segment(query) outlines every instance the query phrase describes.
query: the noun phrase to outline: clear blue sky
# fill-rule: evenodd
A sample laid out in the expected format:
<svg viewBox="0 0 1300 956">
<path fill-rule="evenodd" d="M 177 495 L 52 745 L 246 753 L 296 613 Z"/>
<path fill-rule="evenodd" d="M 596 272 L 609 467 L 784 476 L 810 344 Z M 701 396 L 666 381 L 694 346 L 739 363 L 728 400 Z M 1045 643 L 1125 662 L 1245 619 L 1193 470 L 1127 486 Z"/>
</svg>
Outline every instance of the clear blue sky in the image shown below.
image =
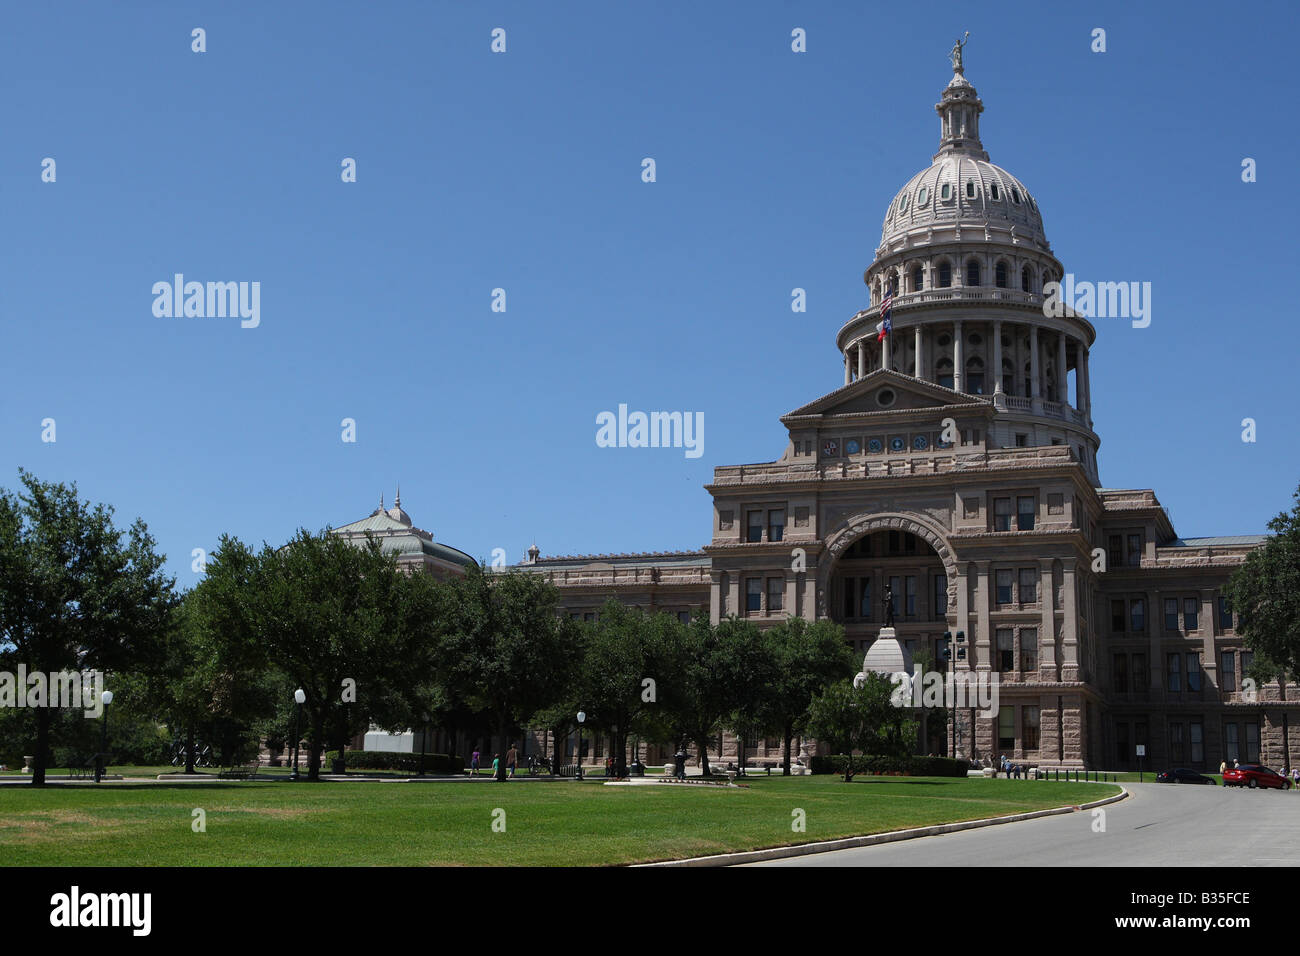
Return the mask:
<svg viewBox="0 0 1300 956">
<path fill-rule="evenodd" d="M 970 29 L 966 72 L 984 100 L 983 141 L 991 156 L 1035 191 L 1055 253 L 1078 278 L 1153 282 L 1152 326 L 1102 319 L 1091 365 L 1102 480 L 1107 486 L 1154 488 L 1184 536 L 1261 532 L 1297 486 L 1296 191 L 1295 4 L 1265 3 L 1227 12 L 1221 4 L 934 4 L 891 11 L 860 3 L 58 3 L 8 5 L 0 32 L 1 309 L 0 484 L 15 487 L 20 465 L 115 506 L 121 523 L 144 516 L 183 586 L 193 585 L 189 553 L 229 532 L 256 543 L 363 517 L 400 482 L 404 508 L 438 539 L 484 559 L 500 546 L 514 563 L 535 538 L 545 554 L 697 548 L 709 540 L 712 467 L 777 458 L 786 441 L 777 417 L 843 384 L 834 332 L 868 300 L 861 280 L 895 190 L 931 160 L 953 37 Z M 705 455 L 690 460 L 678 449 L 598 449 L 595 416 L 622 403 L 634 409 L 704 411 Z M 155 318 L 151 286 L 179 272 L 194 280 L 261 282 L 261 327 L 243 330 L 235 319 Z M 1242 157 L 1258 160 L 1258 183 L 1240 181 Z M 342 158 L 357 159 L 358 183 L 340 182 Z M 791 313 L 791 288 L 807 289 L 808 312 Z M 1258 420 L 1258 443 L 1240 441 L 1242 418 Z M 792 28 L 807 30 L 808 53 L 790 52 Z M 1107 53 L 1090 52 L 1092 28 L 1107 29 Z M 57 160 L 57 183 L 40 182 L 42 158 Z M 207 30 L 207 53 L 191 53 L 192 28 Z M 340 441 L 342 418 L 357 420 L 357 443 Z M 57 443 L 41 442 L 41 419 L 57 420 Z M 506 29 L 507 53 L 489 51 L 494 27 Z M 641 182 L 642 158 L 656 159 L 658 182 Z M 490 311 L 494 287 L 507 291 L 506 313 Z"/>
</svg>

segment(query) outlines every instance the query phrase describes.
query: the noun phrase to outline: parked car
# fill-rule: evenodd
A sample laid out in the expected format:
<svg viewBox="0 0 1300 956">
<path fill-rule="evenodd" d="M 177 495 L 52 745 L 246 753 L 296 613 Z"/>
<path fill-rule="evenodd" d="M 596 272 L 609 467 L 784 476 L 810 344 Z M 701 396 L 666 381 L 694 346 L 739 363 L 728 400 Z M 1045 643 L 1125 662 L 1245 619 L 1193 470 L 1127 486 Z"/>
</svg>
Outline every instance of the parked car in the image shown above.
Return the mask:
<svg viewBox="0 0 1300 956">
<path fill-rule="evenodd" d="M 1181 768 L 1164 771 L 1157 776 L 1157 782 L 1172 783 L 1183 783 L 1217 785 L 1213 778 L 1188 769 Z"/>
<path fill-rule="evenodd" d="M 1243 764 L 1236 768 L 1228 768 L 1223 772 L 1224 786 L 1245 786 L 1252 789 L 1262 787 L 1289 790 L 1292 785 L 1290 780 L 1278 773 L 1264 766 L 1256 764 Z"/>
</svg>

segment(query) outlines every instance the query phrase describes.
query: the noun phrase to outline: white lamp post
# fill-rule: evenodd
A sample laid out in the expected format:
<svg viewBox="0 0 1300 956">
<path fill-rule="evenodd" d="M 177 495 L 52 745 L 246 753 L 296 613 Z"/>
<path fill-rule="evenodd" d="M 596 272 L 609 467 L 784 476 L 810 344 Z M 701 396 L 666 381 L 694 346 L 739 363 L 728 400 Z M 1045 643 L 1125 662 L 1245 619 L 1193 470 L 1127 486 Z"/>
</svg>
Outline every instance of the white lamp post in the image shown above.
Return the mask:
<svg viewBox="0 0 1300 956">
<path fill-rule="evenodd" d="M 581 781 L 582 775 L 581 756 L 582 728 L 587 716 L 584 711 L 579 711 L 576 716 L 578 723 L 578 737 L 576 755 L 576 761 L 577 767 L 575 778 Z"/>
<path fill-rule="evenodd" d="M 295 781 L 299 779 L 298 764 L 298 757 L 300 734 L 300 727 L 301 707 L 307 698 L 305 692 L 300 688 L 294 691 L 294 698 L 296 706 L 295 717 L 295 734 L 293 742 L 293 770 L 290 779 Z"/>
</svg>

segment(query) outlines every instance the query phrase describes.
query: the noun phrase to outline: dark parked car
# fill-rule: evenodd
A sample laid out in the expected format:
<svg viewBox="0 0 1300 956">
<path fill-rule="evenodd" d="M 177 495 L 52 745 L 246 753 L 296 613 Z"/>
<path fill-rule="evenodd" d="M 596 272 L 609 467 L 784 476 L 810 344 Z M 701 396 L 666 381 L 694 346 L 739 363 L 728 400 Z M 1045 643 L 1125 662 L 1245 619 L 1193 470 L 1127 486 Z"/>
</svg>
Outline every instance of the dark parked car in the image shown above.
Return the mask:
<svg viewBox="0 0 1300 956">
<path fill-rule="evenodd" d="M 1216 785 L 1216 781 L 1210 777 L 1188 769 L 1179 768 L 1166 771 L 1157 775 L 1157 782 L 1174 783 L 1183 783 Z"/>
<path fill-rule="evenodd" d="M 1225 786 L 1245 786 L 1252 789 L 1263 787 L 1287 790 L 1291 788 L 1291 781 L 1275 771 L 1261 765 L 1253 764 L 1243 764 L 1236 768 L 1229 768 L 1224 771 L 1223 778 Z"/>
</svg>

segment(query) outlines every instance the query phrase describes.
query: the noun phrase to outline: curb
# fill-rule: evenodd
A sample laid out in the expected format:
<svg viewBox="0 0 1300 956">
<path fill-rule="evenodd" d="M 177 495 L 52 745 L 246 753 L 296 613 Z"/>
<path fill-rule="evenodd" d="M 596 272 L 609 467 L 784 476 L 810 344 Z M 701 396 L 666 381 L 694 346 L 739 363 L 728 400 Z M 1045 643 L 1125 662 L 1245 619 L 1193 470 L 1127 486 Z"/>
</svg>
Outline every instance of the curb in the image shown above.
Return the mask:
<svg viewBox="0 0 1300 956">
<path fill-rule="evenodd" d="M 1120 794 L 1079 806 L 1067 806 L 986 819 L 935 825 L 877 834 L 804 844 L 636 865 L 638 867 L 716 867 L 817 854 L 831 851 L 869 846 L 1022 821 L 1092 809 L 1120 801 L 1131 795 L 1126 788 L 1119 784 Z"/>
</svg>

